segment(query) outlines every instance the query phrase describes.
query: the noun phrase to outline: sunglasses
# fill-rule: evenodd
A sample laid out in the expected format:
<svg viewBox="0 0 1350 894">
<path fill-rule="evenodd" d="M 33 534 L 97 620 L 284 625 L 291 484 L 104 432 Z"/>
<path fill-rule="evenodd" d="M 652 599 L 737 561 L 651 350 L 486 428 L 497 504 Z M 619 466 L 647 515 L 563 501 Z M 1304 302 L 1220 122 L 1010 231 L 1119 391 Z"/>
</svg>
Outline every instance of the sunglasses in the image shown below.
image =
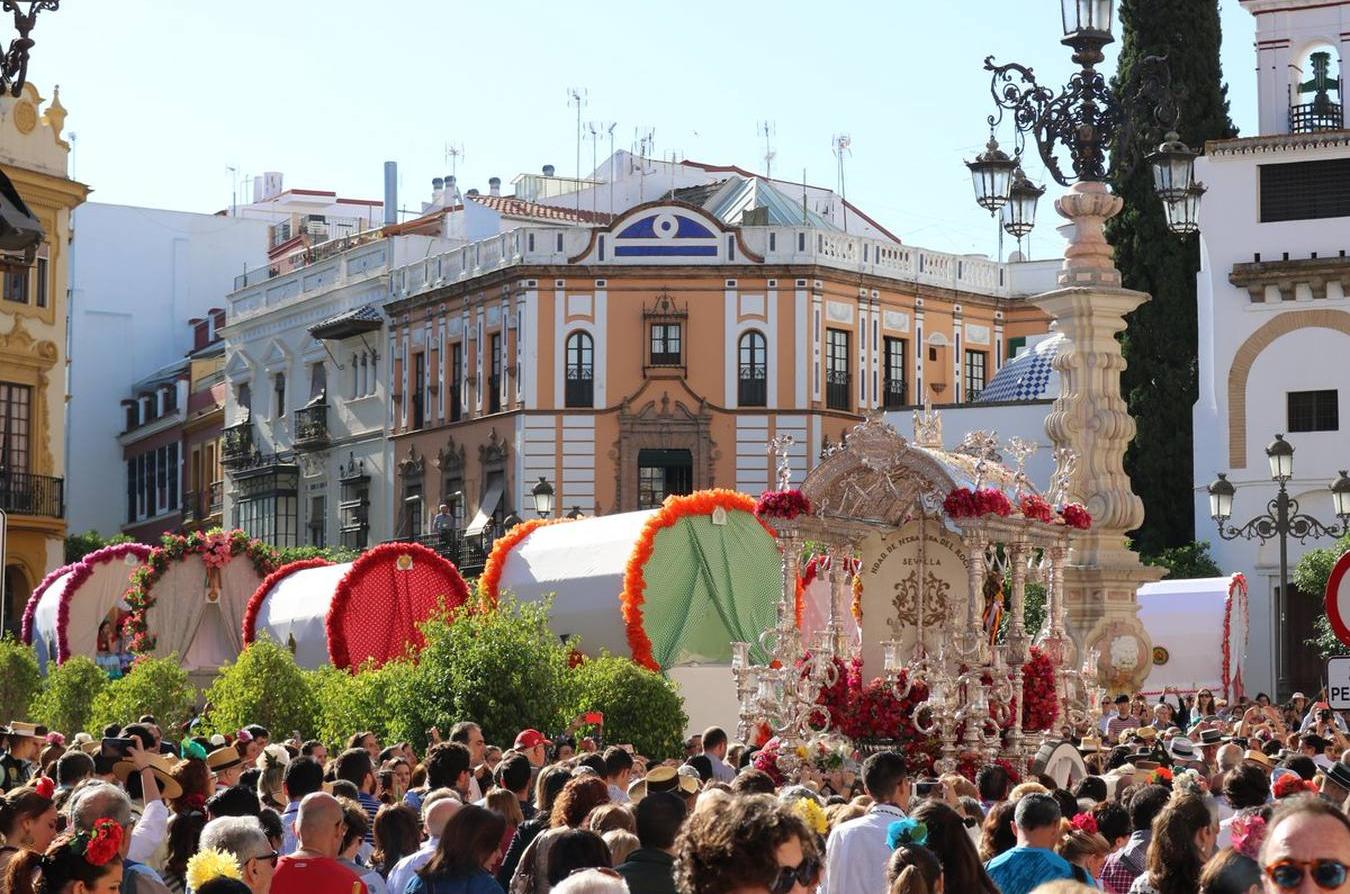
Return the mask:
<svg viewBox="0 0 1350 894">
<path fill-rule="evenodd" d="M 1332 859 L 1320 859 L 1312 861 L 1299 861 L 1287 859 L 1265 866 L 1265 872 L 1277 888 L 1284 890 L 1295 890 L 1300 886 L 1306 874 L 1310 874 L 1314 883 L 1323 890 L 1333 890 L 1344 884 L 1350 871 L 1346 864 Z"/>
<path fill-rule="evenodd" d="M 273 851 L 258 856 L 252 859 L 259 861 L 266 861 L 275 867 L 277 863 L 280 853 L 277 851 Z"/>
<path fill-rule="evenodd" d="M 788 894 L 797 883 L 806 888 L 814 887 L 819 882 L 820 862 L 814 858 L 807 858 L 796 867 L 780 867 L 778 875 L 770 889 L 771 894 Z"/>
</svg>

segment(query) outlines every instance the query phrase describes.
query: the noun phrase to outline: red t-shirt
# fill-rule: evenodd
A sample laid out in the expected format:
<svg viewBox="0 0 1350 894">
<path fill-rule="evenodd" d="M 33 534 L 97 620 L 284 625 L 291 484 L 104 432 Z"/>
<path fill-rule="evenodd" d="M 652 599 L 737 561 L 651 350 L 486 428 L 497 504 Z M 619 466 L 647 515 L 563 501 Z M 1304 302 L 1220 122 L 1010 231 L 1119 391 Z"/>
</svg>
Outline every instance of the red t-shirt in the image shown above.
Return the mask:
<svg viewBox="0 0 1350 894">
<path fill-rule="evenodd" d="M 367 887 L 356 874 L 332 858 L 289 855 L 280 858 L 270 889 L 271 894 L 368 894 Z"/>
</svg>

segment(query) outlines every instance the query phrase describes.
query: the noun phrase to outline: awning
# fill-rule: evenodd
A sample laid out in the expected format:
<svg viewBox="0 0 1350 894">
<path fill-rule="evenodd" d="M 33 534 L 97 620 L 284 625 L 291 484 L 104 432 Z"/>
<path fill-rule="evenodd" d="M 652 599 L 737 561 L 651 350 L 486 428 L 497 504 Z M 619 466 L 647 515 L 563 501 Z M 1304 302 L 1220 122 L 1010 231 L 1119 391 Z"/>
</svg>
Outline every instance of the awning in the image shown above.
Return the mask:
<svg viewBox="0 0 1350 894">
<path fill-rule="evenodd" d="M 497 508 L 504 490 L 504 477 L 499 475 L 494 475 L 489 481 L 482 500 L 476 513 L 466 530 L 466 536 L 474 536 L 482 533 Z"/>
<path fill-rule="evenodd" d="M 384 324 L 384 316 L 376 305 L 372 304 L 335 315 L 324 320 L 309 328 L 309 332 L 315 339 L 328 340 L 342 339 L 380 329 Z"/>
<path fill-rule="evenodd" d="M 44 239 L 44 232 L 41 224 L 33 214 L 8 177 L 0 170 L 0 252 L 22 255 L 24 264 L 32 264 L 38 248 Z"/>
</svg>

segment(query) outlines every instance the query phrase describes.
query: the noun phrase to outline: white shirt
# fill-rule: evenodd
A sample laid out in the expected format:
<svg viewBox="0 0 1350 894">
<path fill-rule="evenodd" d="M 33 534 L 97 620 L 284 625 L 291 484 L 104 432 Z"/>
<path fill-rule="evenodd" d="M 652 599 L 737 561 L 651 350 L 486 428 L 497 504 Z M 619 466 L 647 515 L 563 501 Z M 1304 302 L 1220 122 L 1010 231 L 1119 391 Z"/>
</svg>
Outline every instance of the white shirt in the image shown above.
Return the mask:
<svg viewBox="0 0 1350 894">
<path fill-rule="evenodd" d="M 127 859 L 140 863 L 153 864 L 153 858 L 158 847 L 167 840 L 167 826 L 169 815 L 168 809 L 162 800 L 155 800 L 146 804 L 131 833 L 131 840 L 127 853 Z"/>
<path fill-rule="evenodd" d="M 864 816 L 839 825 L 830 833 L 827 843 L 824 881 L 820 890 L 821 894 L 867 894 L 886 891 L 885 868 L 891 852 L 887 844 L 887 832 L 891 823 L 904 818 L 906 814 L 897 806 L 886 804 L 874 804 Z"/>
<path fill-rule="evenodd" d="M 705 756 L 709 758 L 714 779 L 720 782 L 729 783 L 733 781 L 737 775 L 735 770 L 722 759 L 710 752 L 705 752 Z"/>
<path fill-rule="evenodd" d="M 393 894 L 402 894 L 408 884 L 415 876 L 417 872 L 427 864 L 435 853 L 439 843 L 439 837 L 434 837 L 427 840 L 419 850 L 401 859 L 390 872 L 387 881 L 387 890 Z"/>
<path fill-rule="evenodd" d="M 608 788 L 610 803 L 624 805 L 629 803 L 630 799 L 625 790 L 615 784 L 609 783 Z"/>
</svg>

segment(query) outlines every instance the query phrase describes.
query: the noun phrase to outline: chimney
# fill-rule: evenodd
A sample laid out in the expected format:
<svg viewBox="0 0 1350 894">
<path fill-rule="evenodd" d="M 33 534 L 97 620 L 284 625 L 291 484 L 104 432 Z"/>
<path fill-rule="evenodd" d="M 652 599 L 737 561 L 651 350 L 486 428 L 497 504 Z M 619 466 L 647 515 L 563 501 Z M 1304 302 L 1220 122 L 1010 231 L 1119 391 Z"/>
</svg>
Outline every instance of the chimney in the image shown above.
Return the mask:
<svg viewBox="0 0 1350 894">
<path fill-rule="evenodd" d="M 434 177 L 432 183 L 433 187 L 433 191 L 431 203 L 433 207 L 438 207 L 442 205 L 444 195 L 444 180 L 440 177 Z"/>
<path fill-rule="evenodd" d="M 205 347 L 209 342 L 209 329 L 208 320 L 201 318 L 193 318 L 189 320 L 189 325 L 193 327 L 193 352 Z"/>
<path fill-rule="evenodd" d="M 542 169 L 543 176 L 548 177 L 554 177 L 555 168 L 552 164 L 545 164 Z"/>
<path fill-rule="evenodd" d="M 444 203 L 447 207 L 456 203 L 460 197 L 456 185 L 456 179 L 455 175 L 447 175 L 444 179 L 445 190 Z"/>
<path fill-rule="evenodd" d="M 279 195 L 283 190 L 283 176 L 281 172 L 270 171 L 265 173 L 260 177 L 253 179 L 253 199 L 255 203 L 269 200 Z"/>
<path fill-rule="evenodd" d="M 385 161 L 384 166 L 384 195 L 383 222 L 386 226 L 397 223 L 398 215 L 397 188 L 397 165 L 395 161 Z"/>
<path fill-rule="evenodd" d="M 479 190 L 475 188 L 470 188 L 466 193 L 467 196 L 472 197 L 479 195 Z"/>
<path fill-rule="evenodd" d="M 500 196 L 501 178 L 494 176 L 489 179 L 489 194 L 492 196 Z"/>
</svg>

